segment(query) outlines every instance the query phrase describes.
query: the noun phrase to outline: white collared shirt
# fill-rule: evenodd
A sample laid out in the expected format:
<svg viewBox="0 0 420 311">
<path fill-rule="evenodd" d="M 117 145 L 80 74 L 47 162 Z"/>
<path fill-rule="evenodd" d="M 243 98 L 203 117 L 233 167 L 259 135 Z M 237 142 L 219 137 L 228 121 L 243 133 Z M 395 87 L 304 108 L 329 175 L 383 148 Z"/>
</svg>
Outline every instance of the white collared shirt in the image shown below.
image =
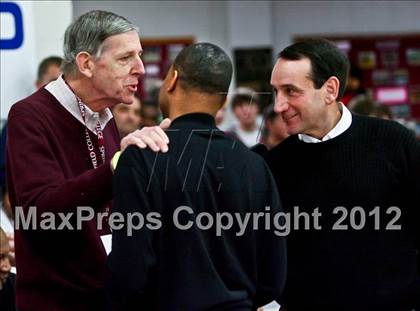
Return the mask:
<svg viewBox="0 0 420 311">
<path fill-rule="evenodd" d="M 84 125 L 85 125 L 80 111 L 78 102 L 76 96 L 63 79 L 61 75 L 58 79 L 49 83 L 45 87 L 45 89 L 50 92 L 67 111 L 68 111 L 78 120 Z M 113 117 L 113 116 L 109 108 L 104 109 L 100 112 L 95 112 L 85 105 L 86 107 L 86 127 L 91 131 L 96 134 L 95 128 L 99 119 L 102 131 L 106 125 Z"/>
<path fill-rule="evenodd" d="M 351 126 L 352 120 L 352 115 L 351 113 L 346 106 L 342 103 L 340 103 L 342 108 L 342 115 L 339 121 L 333 129 L 324 136 L 321 140 L 311 136 L 304 134 L 298 134 L 298 138 L 302 141 L 308 143 L 318 143 L 326 141 L 336 137 L 343 133 Z"/>
</svg>

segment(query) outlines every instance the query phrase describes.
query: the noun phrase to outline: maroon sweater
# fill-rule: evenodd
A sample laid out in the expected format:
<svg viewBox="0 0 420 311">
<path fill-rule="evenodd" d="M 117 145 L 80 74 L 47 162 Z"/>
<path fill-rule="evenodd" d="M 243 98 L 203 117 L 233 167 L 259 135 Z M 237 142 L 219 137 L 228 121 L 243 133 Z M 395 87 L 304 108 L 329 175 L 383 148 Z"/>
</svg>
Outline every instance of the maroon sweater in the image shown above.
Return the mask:
<svg viewBox="0 0 420 311">
<path fill-rule="evenodd" d="M 119 138 L 114 120 L 109 121 L 104 130 L 107 163 L 94 170 L 87 149 L 85 137 L 85 127 L 75 118 L 45 89 L 41 89 L 29 97 L 15 104 L 11 109 L 8 121 L 7 169 L 8 187 L 12 206 L 23 206 L 25 216 L 30 206 L 37 206 L 38 226 L 43 212 L 51 212 L 58 216 L 58 212 L 74 212 L 70 222 L 76 228 L 76 206 L 91 206 L 98 212 L 103 210 L 105 204 L 111 200 L 112 192 L 112 173 L 109 162 L 113 155 L 119 148 Z M 106 253 L 100 239 L 95 220 L 84 223 L 81 230 L 34 230 L 15 230 L 16 259 L 17 267 L 17 307 L 20 311 L 35 310 L 103 310 L 104 299 L 103 290 L 107 275 L 106 262 Z M 101 158 L 98 149 L 96 135 L 91 132 L 91 136 L 100 164 Z M 61 223 L 60 218 L 56 216 L 56 227 Z"/>
</svg>

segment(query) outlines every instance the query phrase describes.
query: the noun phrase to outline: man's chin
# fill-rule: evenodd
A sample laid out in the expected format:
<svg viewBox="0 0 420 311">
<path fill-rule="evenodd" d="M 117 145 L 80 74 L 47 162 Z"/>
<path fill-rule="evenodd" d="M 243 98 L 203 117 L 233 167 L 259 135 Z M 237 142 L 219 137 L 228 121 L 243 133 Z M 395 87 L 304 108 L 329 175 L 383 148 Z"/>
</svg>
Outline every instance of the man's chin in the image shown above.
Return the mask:
<svg viewBox="0 0 420 311">
<path fill-rule="evenodd" d="M 295 127 L 287 127 L 286 130 L 287 134 L 292 135 L 300 134 L 301 132 L 301 130 L 299 128 Z"/>
<path fill-rule="evenodd" d="M 131 101 L 129 100 L 124 100 L 120 102 L 127 105 L 129 105 L 133 104 L 134 100 L 134 97 Z"/>
<path fill-rule="evenodd" d="M 131 94 L 127 96 L 123 96 L 125 97 L 121 98 L 121 103 L 130 105 L 134 102 L 135 98 L 135 97 L 134 93 Z"/>
</svg>

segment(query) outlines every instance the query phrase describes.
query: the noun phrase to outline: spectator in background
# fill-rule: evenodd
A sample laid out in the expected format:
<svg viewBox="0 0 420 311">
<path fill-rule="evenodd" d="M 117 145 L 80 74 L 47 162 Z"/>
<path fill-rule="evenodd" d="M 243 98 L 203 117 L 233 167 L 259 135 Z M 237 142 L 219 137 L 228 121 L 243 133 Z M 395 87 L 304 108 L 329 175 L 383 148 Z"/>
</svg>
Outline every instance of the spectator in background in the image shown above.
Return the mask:
<svg viewBox="0 0 420 311">
<path fill-rule="evenodd" d="M 357 66 L 352 64 L 350 67 L 348 79 L 345 91 L 342 99 L 340 100 L 342 101 L 344 105 L 348 106 L 352 101 L 357 100 L 361 96 L 366 95 L 366 89 L 364 88 L 363 81 L 363 73 L 361 69 Z"/>
<path fill-rule="evenodd" d="M 37 74 L 36 87 L 38 89 L 44 86 L 50 82 L 56 80 L 61 74 L 61 67 L 63 59 L 61 57 L 55 56 L 51 56 L 42 60 L 40 64 L 39 65 Z"/>
<path fill-rule="evenodd" d="M 286 125 L 281 115 L 274 110 L 274 105 L 270 105 L 265 109 L 264 116 L 264 126 L 262 138 L 262 142 L 269 150 L 276 146 L 289 136 L 287 130 Z"/>
<path fill-rule="evenodd" d="M 15 275 L 11 271 L 11 265 L 9 256 L 10 246 L 9 248 L 8 238 L 2 228 L 0 228 L 0 311 L 16 311 L 15 302 Z"/>
<path fill-rule="evenodd" d="M 146 101 L 142 102 L 140 116 L 141 114 L 141 126 L 144 127 L 154 126 L 159 123 L 159 122 L 161 118 L 161 114 L 159 110 L 158 103 L 150 100 L 144 100 Z"/>
<path fill-rule="evenodd" d="M 352 104 L 351 111 L 359 115 L 377 117 L 388 120 L 393 120 L 393 114 L 391 110 L 388 106 L 382 105 L 373 101 L 369 99 L 365 96 L 363 96 L 356 101 Z"/>
<path fill-rule="evenodd" d="M 143 148 L 150 146 L 153 150 L 166 152 L 168 140 L 166 135 L 160 127 L 146 128 L 133 132 L 120 141 L 118 131 L 109 108 L 119 103 L 132 104 L 139 77 L 145 73 L 141 57 L 142 49 L 137 27 L 122 17 L 106 11 L 90 11 L 77 18 L 67 29 L 64 36 L 64 56 L 63 75 L 28 97 L 13 105 L 9 113 L 7 151 L 7 180 L 12 208 L 20 210 L 27 219 L 31 207 L 35 207 L 37 215 L 53 214 L 57 222 L 49 231 L 41 226 L 42 218 L 32 219 L 33 231 L 23 227 L 15 230 L 15 246 L 18 275 L 16 286 L 18 309 L 24 311 L 39 310 L 82 311 L 103 310 L 107 308 L 105 296 L 105 283 L 108 273 L 106 266 L 106 253 L 101 240 L 101 234 L 109 233 L 108 224 L 104 219 L 102 230 L 95 219 L 83 222 L 80 230 L 76 230 L 75 214 L 80 206 L 90 207 L 93 214 L 109 211 L 112 194 L 113 171 L 120 153 L 131 143 Z M 63 226 L 60 215 L 70 216 L 71 227 L 65 225 L 63 230 L 54 230 Z M 168 119 L 162 126 L 168 126 Z"/>
<path fill-rule="evenodd" d="M 373 109 L 370 114 L 370 116 L 378 117 L 387 120 L 393 120 L 393 114 L 389 106 L 381 105 L 375 105 Z"/>
<path fill-rule="evenodd" d="M 271 84 L 276 92 L 275 111 L 281 114 L 286 123 L 287 131 L 291 135 L 276 147 L 266 153 L 265 157 L 275 177 L 285 212 L 292 214 L 291 223 L 304 221 L 289 234 L 287 242 L 288 256 L 288 274 L 284 294 L 280 303 L 288 311 L 300 311 L 319 310 L 327 311 L 368 310 L 409 310 L 420 306 L 420 195 L 420 146 L 411 132 L 399 124 L 376 118 L 354 115 L 340 102 L 346 83 L 348 68 L 348 60 L 333 43 L 325 40 L 306 40 L 294 44 L 281 51 L 272 73 Z M 309 222 L 297 214 L 314 215 L 315 211 L 319 216 L 318 227 L 313 219 Z M 354 221 L 356 215 L 366 215 L 365 222 Z M 376 211 L 376 218 L 370 216 Z"/>
<path fill-rule="evenodd" d="M 159 108 L 159 94 L 160 88 L 163 82 L 162 80 L 154 80 L 151 85 L 149 90 L 147 98 L 142 102 L 141 109 L 142 126 L 153 126 L 160 123 L 162 119 L 162 115 Z"/>
<path fill-rule="evenodd" d="M 375 106 L 375 102 L 364 96 L 353 102 L 351 106 L 347 107 L 354 113 L 359 115 L 368 116 L 373 112 Z"/>
<path fill-rule="evenodd" d="M 257 122 L 257 118 L 259 110 L 257 93 L 251 89 L 241 87 L 236 90 L 231 102 L 232 110 L 239 123 L 226 132 L 233 137 L 235 137 L 243 143 L 249 148 L 257 144 L 260 138 L 260 129 Z"/>
<path fill-rule="evenodd" d="M 121 103 L 113 107 L 112 108 L 112 112 L 121 138 L 126 136 L 130 133 L 140 128 L 142 123 L 141 112 L 141 101 L 139 97 L 135 94 L 133 103 L 129 105 Z M 156 125 L 156 123 L 152 125 Z"/>
<path fill-rule="evenodd" d="M 274 105 L 269 105 L 264 112 L 264 127 L 262 131 L 261 139 L 260 143 L 253 146 L 250 149 L 260 155 L 266 154 L 268 150 L 270 150 L 279 144 L 290 135 L 287 132 L 286 124 L 281 115 L 274 110 Z"/>
</svg>

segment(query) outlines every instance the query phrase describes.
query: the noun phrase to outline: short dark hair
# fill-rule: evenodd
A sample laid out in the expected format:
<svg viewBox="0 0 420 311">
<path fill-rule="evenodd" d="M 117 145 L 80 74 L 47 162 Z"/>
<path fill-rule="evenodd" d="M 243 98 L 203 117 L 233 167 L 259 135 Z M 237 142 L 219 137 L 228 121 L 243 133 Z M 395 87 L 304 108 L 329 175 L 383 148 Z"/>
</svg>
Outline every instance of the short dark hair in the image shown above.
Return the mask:
<svg viewBox="0 0 420 311">
<path fill-rule="evenodd" d="M 287 47 L 279 53 L 278 57 L 289 60 L 300 60 L 307 57 L 311 63 L 311 73 L 310 77 L 317 89 L 318 89 L 332 76 L 336 76 L 340 83 L 337 101 L 341 99 L 345 90 L 350 64 L 346 56 L 330 41 L 323 39 L 310 39 L 308 40 L 298 42 Z"/>
<path fill-rule="evenodd" d="M 249 105 L 253 104 L 258 106 L 258 104 L 257 100 L 252 94 L 244 93 L 239 93 L 241 94 L 237 94 L 232 98 L 231 105 L 232 109 L 234 109 L 237 107 L 244 105 Z"/>
<path fill-rule="evenodd" d="M 174 61 L 173 68 L 178 71 L 180 84 L 186 89 L 191 89 L 200 91 L 211 94 L 217 94 L 223 97 L 227 95 L 231 81 L 233 69 L 232 63 L 229 56 L 219 47 L 210 43 L 197 43 L 185 47 L 177 56 Z"/>
<path fill-rule="evenodd" d="M 60 68 L 63 61 L 64 60 L 60 57 L 56 56 L 51 56 L 42 60 L 38 67 L 37 79 L 41 81 L 43 77 L 46 73 L 48 69 L 51 65 L 55 65 Z"/>
</svg>

